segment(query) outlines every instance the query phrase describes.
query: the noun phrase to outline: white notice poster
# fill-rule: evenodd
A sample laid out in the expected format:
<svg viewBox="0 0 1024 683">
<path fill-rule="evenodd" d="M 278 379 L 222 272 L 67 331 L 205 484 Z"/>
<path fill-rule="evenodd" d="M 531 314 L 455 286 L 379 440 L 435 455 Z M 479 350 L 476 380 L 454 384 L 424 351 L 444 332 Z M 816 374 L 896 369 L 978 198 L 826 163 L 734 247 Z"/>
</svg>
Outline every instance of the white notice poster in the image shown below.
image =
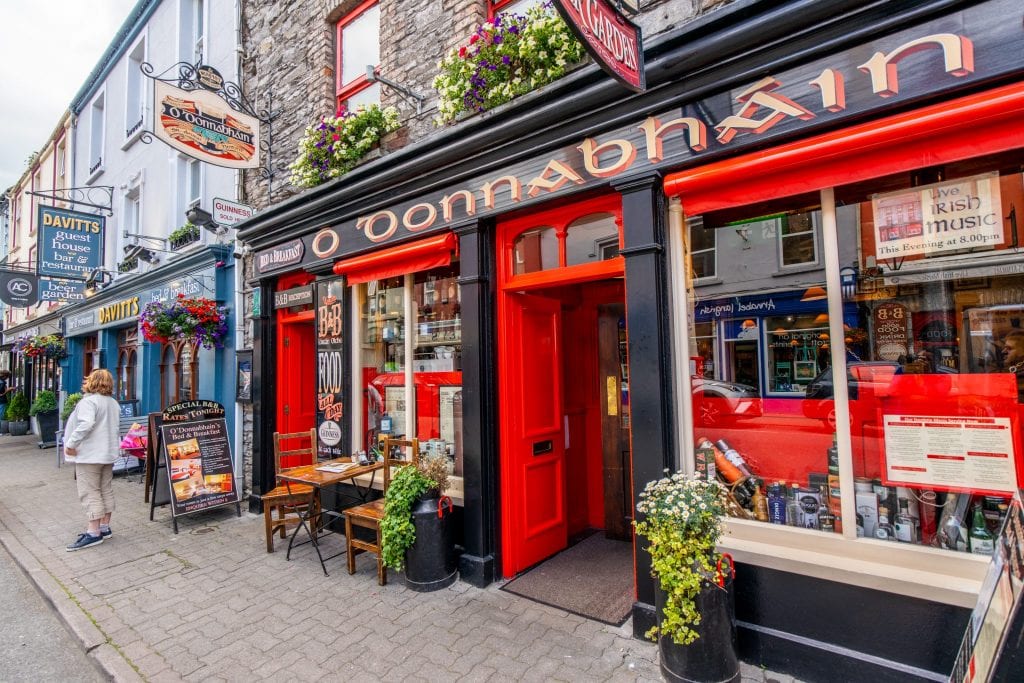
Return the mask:
<svg viewBox="0 0 1024 683">
<path fill-rule="evenodd" d="M 885 415 L 883 419 L 885 444 L 885 472 L 887 485 L 900 484 L 931 487 L 939 489 L 961 489 L 1010 493 L 1016 490 L 1016 474 L 1011 421 L 1006 417 L 924 416 Z"/>
<path fill-rule="evenodd" d="M 903 258 L 907 256 L 951 252 L 980 247 L 992 247 L 1004 243 L 1004 237 L 998 174 L 994 172 L 962 179 L 872 196 L 875 233 L 875 257 L 879 260 Z"/>
</svg>

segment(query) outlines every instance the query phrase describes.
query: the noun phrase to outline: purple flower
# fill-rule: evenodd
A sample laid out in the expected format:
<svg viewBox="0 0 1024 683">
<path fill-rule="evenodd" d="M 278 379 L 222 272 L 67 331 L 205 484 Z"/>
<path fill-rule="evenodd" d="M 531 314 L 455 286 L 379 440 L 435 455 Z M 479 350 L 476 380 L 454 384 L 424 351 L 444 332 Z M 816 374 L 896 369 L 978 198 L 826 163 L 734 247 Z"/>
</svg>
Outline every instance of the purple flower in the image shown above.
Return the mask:
<svg viewBox="0 0 1024 683">
<path fill-rule="evenodd" d="M 511 58 L 507 55 L 503 55 L 502 57 L 502 61 L 504 65 L 509 65 L 511 62 Z"/>
</svg>

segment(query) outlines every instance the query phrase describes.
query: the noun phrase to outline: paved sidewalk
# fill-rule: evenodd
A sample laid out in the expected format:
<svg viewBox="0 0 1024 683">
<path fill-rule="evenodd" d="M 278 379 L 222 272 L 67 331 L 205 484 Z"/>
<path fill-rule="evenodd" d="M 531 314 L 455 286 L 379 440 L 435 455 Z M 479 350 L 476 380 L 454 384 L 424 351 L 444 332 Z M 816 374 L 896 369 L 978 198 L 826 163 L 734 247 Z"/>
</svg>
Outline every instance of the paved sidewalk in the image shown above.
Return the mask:
<svg viewBox="0 0 1024 683">
<path fill-rule="evenodd" d="M 168 508 L 158 508 L 151 523 L 138 476 L 114 479 L 118 508 L 111 523 L 115 535 L 99 546 L 72 553 L 63 549 L 84 526 L 71 466 L 56 467 L 54 449 L 39 450 L 30 438 L 1 436 L 0 445 L 0 540 L 80 640 L 83 646 L 116 681 L 235 681 L 272 678 L 283 681 L 394 681 L 485 680 L 642 681 L 661 680 L 655 645 L 632 638 L 630 621 L 618 629 L 500 591 L 497 584 L 481 590 L 460 582 L 442 591 L 423 594 L 407 590 L 396 575 L 386 587 L 376 585 L 374 558 L 361 555 L 356 576 L 347 575 L 343 557 L 330 560 L 326 578 L 308 544 L 286 561 L 284 552 L 265 553 L 262 517 L 225 508 L 179 519 L 180 534 L 173 534 Z M 793 680 L 744 666 L 744 681 Z M 340 548 L 336 536 L 327 550 Z"/>
</svg>

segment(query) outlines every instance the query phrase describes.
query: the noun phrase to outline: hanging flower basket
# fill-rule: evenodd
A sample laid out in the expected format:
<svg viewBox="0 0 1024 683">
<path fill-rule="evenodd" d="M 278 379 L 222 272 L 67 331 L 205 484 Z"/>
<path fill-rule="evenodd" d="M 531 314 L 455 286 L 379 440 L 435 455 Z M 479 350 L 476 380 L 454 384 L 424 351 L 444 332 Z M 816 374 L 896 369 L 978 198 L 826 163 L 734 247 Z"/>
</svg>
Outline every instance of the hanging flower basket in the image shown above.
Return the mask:
<svg viewBox="0 0 1024 683">
<path fill-rule="evenodd" d="M 379 142 L 383 136 L 399 128 L 398 111 L 393 107 L 382 108 L 374 104 L 367 108 L 360 107 L 354 112 L 339 111 L 335 117 L 322 117 L 319 124 L 308 126 L 299 145 L 299 155 L 288 167 L 291 172 L 290 182 L 295 186 L 311 188 L 350 172 Z"/>
<path fill-rule="evenodd" d="M 29 358 L 35 358 L 39 357 L 61 359 L 67 355 L 64 338 L 56 333 L 51 335 L 22 337 L 17 340 L 13 347 L 14 352 Z"/>
<path fill-rule="evenodd" d="M 499 13 L 492 21 L 484 23 L 470 36 L 468 43 L 452 50 L 438 65 L 440 71 L 433 84 L 439 95 L 439 115 L 436 120 L 439 125 L 453 122 L 464 114 L 486 111 L 560 78 L 574 65 L 582 61 L 586 55 L 584 47 L 574 36 L 566 23 L 548 2 L 529 9 L 525 16 L 512 13 Z"/>
<path fill-rule="evenodd" d="M 169 303 L 155 302 L 147 304 L 140 316 L 142 334 L 147 341 L 165 344 L 176 341 L 185 341 L 201 345 L 206 348 L 223 348 L 228 331 L 226 308 L 217 305 L 215 301 L 207 298 L 187 298 L 180 293 L 177 298 Z"/>
</svg>

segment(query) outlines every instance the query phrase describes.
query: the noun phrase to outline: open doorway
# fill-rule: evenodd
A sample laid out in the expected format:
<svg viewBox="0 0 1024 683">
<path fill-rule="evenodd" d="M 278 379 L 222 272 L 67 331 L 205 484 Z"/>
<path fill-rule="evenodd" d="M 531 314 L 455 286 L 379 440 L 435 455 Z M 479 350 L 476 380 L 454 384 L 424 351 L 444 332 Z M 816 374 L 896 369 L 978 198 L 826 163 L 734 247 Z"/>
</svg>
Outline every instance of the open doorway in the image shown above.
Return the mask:
<svg viewBox="0 0 1024 683">
<path fill-rule="evenodd" d="M 502 451 L 503 497 L 510 505 L 505 534 L 503 569 L 508 578 L 527 572 L 506 587 L 512 592 L 610 623 L 622 623 L 633 602 L 628 370 L 623 279 L 608 279 L 508 294 L 507 313 L 516 338 L 508 345 L 511 355 L 502 363 L 503 397 L 502 423 L 505 446 Z"/>
</svg>

